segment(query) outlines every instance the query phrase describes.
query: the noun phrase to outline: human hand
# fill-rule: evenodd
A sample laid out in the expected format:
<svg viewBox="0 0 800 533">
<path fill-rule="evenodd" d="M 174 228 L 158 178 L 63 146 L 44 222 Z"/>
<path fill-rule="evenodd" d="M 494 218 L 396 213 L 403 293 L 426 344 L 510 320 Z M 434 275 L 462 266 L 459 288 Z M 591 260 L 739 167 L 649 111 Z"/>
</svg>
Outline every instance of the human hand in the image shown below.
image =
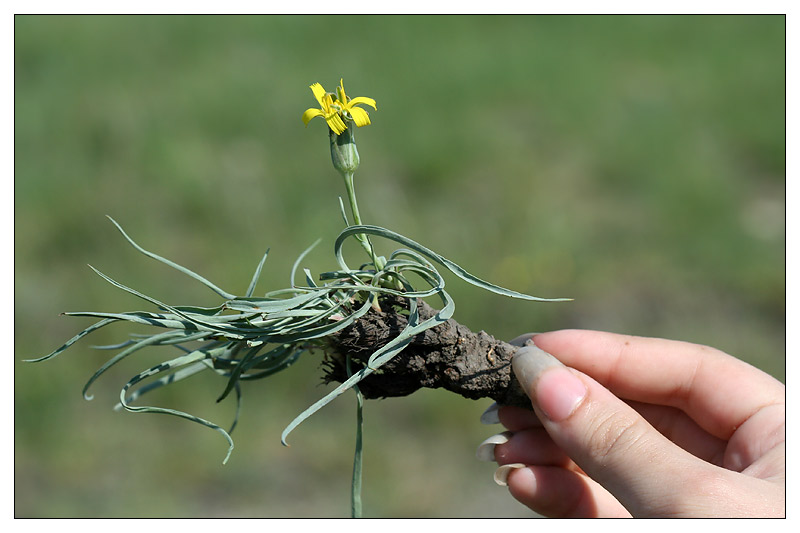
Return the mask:
<svg viewBox="0 0 800 533">
<path fill-rule="evenodd" d="M 517 344 L 532 339 L 514 355 L 512 363 L 515 374 L 532 401 L 534 412 L 516 407 L 490 407 L 481 419 L 486 423 L 501 422 L 509 430 L 486 440 L 478 449 L 478 458 L 499 462 L 495 480 L 508 488 L 514 498 L 540 514 L 557 517 L 611 517 L 636 516 L 689 517 L 785 516 L 785 385 L 761 371 L 716 349 L 687 343 L 580 330 L 568 330 L 515 338 Z"/>
</svg>

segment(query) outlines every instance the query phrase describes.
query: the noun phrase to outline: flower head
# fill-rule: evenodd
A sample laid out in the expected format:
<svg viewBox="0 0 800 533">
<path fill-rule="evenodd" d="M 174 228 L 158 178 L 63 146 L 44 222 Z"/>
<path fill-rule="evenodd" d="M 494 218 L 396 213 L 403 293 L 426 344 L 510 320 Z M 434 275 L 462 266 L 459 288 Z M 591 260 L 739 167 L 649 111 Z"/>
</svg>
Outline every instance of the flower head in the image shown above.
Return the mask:
<svg viewBox="0 0 800 533">
<path fill-rule="evenodd" d="M 348 122 L 352 122 L 358 127 L 365 126 L 371 123 L 367 111 L 356 105 L 368 105 L 377 110 L 375 99 L 364 97 L 348 98 L 343 87 L 343 80 L 340 80 L 340 84 L 336 89 L 335 93 L 326 92 L 320 83 L 314 83 L 310 87 L 315 97 L 320 105 L 319 109 L 309 108 L 302 115 L 303 122 L 307 125 L 313 117 L 321 117 L 326 121 L 330 129 L 337 135 L 341 135 L 347 128 Z"/>
</svg>

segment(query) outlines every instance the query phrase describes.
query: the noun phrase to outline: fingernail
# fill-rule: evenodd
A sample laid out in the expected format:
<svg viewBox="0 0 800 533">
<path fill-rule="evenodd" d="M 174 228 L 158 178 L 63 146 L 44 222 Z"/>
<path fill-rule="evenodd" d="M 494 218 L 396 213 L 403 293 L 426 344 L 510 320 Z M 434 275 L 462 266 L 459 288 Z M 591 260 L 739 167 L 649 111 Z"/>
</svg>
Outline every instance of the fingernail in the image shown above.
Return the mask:
<svg viewBox="0 0 800 533">
<path fill-rule="evenodd" d="M 587 393 L 586 387 L 581 380 L 566 367 L 551 355 L 530 343 L 517 351 L 512 359 L 512 367 L 519 381 L 545 416 L 554 421 L 559 422 L 569 417 L 581 402 Z"/>
<path fill-rule="evenodd" d="M 521 463 L 514 463 L 510 464 L 507 464 L 500 467 L 495 471 L 494 476 L 494 481 L 500 486 L 507 486 L 507 480 L 509 475 L 511 471 L 526 467 L 526 465 Z"/>
<path fill-rule="evenodd" d="M 539 333 L 526 333 L 515 338 L 510 341 L 509 340 L 509 344 L 516 346 L 524 346 L 527 342 L 531 340 L 533 336 L 537 335 Z"/>
<path fill-rule="evenodd" d="M 483 441 L 476 450 L 476 456 L 478 460 L 486 462 L 491 462 L 495 460 L 494 450 L 496 445 L 508 442 L 513 433 L 509 431 L 505 431 L 505 432 L 494 435 Z"/>
<path fill-rule="evenodd" d="M 533 344 L 529 342 L 515 352 L 512 358 L 512 367 L 518 380 L 526 391 L 534 384 L 538 378 L 545 370 L 555 367 L 564 367 L 564 365 L 554 357 Z"/>
<path fill-rule="evenodd" d="M 480 418 L 480 423 L 487 425 L 491 425 L 500 423 L 500 420 L 498 414 L 499 405 L 495 402 L 490 405 L 482 414 Z"/>
</svg>

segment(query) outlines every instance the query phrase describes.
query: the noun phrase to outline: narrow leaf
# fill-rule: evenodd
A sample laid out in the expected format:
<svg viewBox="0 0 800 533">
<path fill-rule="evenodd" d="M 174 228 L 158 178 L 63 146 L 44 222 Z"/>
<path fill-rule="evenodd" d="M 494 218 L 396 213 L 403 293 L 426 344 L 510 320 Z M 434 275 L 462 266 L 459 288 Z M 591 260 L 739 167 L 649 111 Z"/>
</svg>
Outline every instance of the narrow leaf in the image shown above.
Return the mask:
<svg viewBox="0 0 800 533">
<path fill-rule="evenodd" d="M 106 216 L 117 228 L 123 236 L 132 246 L 145 255 L 163 263 L 199 281 L 221 296 L 226 299 L 234 299 L 236 296 L 218 287 L 205 278 L 182 266 L 177 264 L 154 253 L 147 251 L 137 244 L 122 228 L 112 217 Z"/>
</svg>

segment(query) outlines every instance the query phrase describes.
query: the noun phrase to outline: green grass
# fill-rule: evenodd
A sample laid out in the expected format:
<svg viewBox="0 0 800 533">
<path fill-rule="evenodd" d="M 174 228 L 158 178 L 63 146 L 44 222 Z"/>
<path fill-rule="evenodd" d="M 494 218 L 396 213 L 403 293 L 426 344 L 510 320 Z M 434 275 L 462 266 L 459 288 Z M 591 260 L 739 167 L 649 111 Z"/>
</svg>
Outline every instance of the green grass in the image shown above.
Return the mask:
<svg viewBox="0 0 800 533">
<path fill-rule="evenodd" d="M 355 178 L 363 220 L 406 235 L 455 261 L 483 279 L 539 297 L 573 297 L 574 303 L 542 304 L 508 300 L 447 278 L 458 321 L 506 339 L 526 332 L 576 326 L 712 344 L 785 380 L 785 22 L 783 17 L 143 17 L 35 17 L 15 18 L 15 515 L 21 516 L 348 516 L 355 398 L 345 395 L 296 430 L 290 449 L 280 446 L 280 432 L 292 418 L 324 394 L 317 361 L 303 361 L 273 381 L 247 386 L 234 454 L 223 468 L 224 444 L 217 434 L 182 421 L 110 411 L 122 382 L 160 358 L 159 352 L 110 373 L 96 384 L 94 402 L 81 400 L 81 386 L 104 358 L 88 345 L 119 342 L 127 330 L 106 330 L 45 365 L 19 364 L 19 360 L 47 354 L 89 322 L 57 316 L 62 311 L 119 311 L 141 306 L 136 299 L 111 287 L 84 266 L 88 262 L 122 283 L 171 303 L 214 305 L 213 293 L 131 250 L 104 216 L 111 215 L 144 247 L 187 266 L 227 289 L 243 293 L 265 248 L 272 247 L 258 290 L 285 287 L 294 258 L 318 237 L 325 240 L 307 261 L 315 273 L 334 267 L 333 241 L 341 228 L 337 196 L 345 194 L 341 179 L 331 167 L 322 121 L 304 128 L 299 115 L 314 104 L 308 85 L 317 80 L 330 89 L 343 76 L 349 95 L 376 98 L 371 126 L 357 131 L 362 164 Z M 488 402 L 472 402 L 438 391 L 365 404 L 364 508 L 366 516 L 529 516 L 528 512 L 491 482 L 492 466 L 475 462 L 474 447 L 493 430 L 476 422 Z M 233 401 L 215 405 L 221 382 L 199 378 L 153 399 L 221 422 L 233 415 Z"/>
</svg>

